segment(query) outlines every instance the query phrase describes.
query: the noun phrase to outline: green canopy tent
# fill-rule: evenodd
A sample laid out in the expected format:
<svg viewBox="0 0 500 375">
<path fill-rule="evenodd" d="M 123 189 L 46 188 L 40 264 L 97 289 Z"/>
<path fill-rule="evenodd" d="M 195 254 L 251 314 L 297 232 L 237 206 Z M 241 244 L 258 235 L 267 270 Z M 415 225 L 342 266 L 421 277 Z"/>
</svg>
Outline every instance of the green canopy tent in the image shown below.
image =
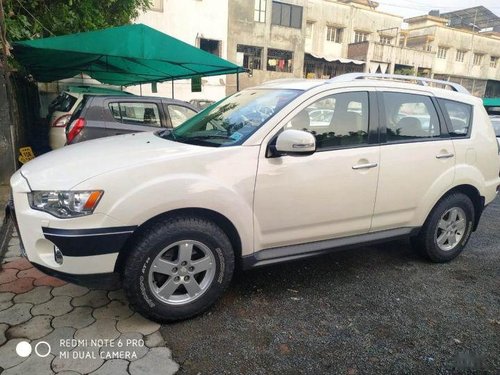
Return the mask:
<svg viewBox="0 0 500 375">
<path fill-rule="evenodd" d="M 13 43 L 13 55 L 39 82 L 48 82 L 73 77 L 83 72 L 103 83 L 125 86 L 145 83 L 169 81 L 188 78 L 239 73 L 247 70 L 230 62 L 142 24 L 133 24 L 101 30 Z"/>
</svg>

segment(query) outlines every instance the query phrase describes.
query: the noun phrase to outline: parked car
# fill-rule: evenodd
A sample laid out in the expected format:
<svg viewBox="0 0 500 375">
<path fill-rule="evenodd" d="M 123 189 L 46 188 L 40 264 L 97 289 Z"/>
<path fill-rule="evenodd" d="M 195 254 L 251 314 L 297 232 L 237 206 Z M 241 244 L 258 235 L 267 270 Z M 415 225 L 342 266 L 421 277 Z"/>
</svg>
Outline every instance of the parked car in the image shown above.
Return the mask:
<svg viewBox="0 0 500 375">
<path fill-rule="evenodd" d="M 73 144 L 92 139 L 135 132 L 154 131 L 160 128 L 170 128 L 178 126 L 196 114 L 199 111 L 188 103 L 178 100 L 155 97 L 94 96 L 86 95 L 66 126 L 66 144 Z"/>
<path fill-rule="evenodd" d="M 188 102 L 195 107 L 200 111 L 215 103 L 216 102 L 212 100 L 202 99 L 193 99 Z"/>
<path fill-rule="evenodd" d="M 15 212 L 27 259 L 44 272 L 75 281 L 119 274 L 132 308 L 155 321 L 171 321 L 193 317 L 213 305 L 230 283 L 237 262 L 247 269 L 397 238 L 409 238 L 416 249 L 433 262 L 447 262 L 458 256 L 464 249 L 486 206 L 495 198 L 500 187 L 500 160 L 496 138 L 481 100 L 470 95 L 464 88 L 451 82 L 431 81 L 451 86 L 455 91 L 397 81 L 411 79 L 424 82 L 425 79 L 355 73 L 324 81 L 300 80 L 276 81 L 236 93 L 175 128 L 94 140 L 45 154 L 24 165 L 11 179 Z M 310 123 L 311 108 L 323 108 L 334 105 L 330 123 Z M 457 132 L 450 116 L 459 112 L 465 114 L 466 132 Z M 100 110 L 114 109 L 112 100 L 96 107 Z M 424 128 L 413 110 L 430 121 Z M 114 116 L 124 117 L 126 112 L 118 109 Z"/>
<path fill-rule="evenodd" d="M 87 86 L 70 86 L 67 90 L 62 92 L 53 100 L 49 106 L 48 116 L 49 122 L 49 144 L 52 149 L 56 149 L 64 146 L 66 142 L 65 128 L 71 116 L 82 100 L 85 94 L 102 95 L 126 95 L 130 96 L 134 94 L 123 91 L 111 89 L 103 87 Z"/>
</svg>

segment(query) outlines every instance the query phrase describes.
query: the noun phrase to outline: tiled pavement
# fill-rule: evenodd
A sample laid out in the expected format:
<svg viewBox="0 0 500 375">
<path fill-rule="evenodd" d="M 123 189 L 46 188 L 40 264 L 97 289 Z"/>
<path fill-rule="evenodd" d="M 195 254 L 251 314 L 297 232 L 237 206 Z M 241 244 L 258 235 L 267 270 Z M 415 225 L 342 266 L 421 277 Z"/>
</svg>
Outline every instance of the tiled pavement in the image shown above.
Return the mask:
<svg viewBox="0 0 500 375">
<path fill-rule="evenodd" d="M 172 359 L 170 350 L 166 347 L 159 330 L 160 325 L 147 320 L 129 308 L 122 290 L 107 291 L 77 286 L 46 275 L 34 268 L 24 259 L 20 257 L 19 239 L 14 231 L 2 260 L 0 272 L 0 371 L 2 375 L 15 374 L 116 374 L 173 374 L 178 370 L 178 366 Z M 26 358 L 17 355 L 16 348 L 20 341 L 26 341 L 31 344 L 32 352 Z"/>
</svg>

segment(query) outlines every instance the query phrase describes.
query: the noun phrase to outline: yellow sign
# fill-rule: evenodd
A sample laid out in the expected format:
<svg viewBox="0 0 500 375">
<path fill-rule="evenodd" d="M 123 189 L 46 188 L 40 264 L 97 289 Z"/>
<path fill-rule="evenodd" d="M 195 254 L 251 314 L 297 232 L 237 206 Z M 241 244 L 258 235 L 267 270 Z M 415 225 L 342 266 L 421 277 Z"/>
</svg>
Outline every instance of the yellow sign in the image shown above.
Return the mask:
<svg viewBox="0 0 500 375">
<path fill-rule="evenodd" d="M 23 147 L 19 149 L 20 155 L 18 159 L 22 164 L 24 164 L 29 161 L 35 158 L 35 156 L 31 148 L 32 147 Z"/>
</svg>

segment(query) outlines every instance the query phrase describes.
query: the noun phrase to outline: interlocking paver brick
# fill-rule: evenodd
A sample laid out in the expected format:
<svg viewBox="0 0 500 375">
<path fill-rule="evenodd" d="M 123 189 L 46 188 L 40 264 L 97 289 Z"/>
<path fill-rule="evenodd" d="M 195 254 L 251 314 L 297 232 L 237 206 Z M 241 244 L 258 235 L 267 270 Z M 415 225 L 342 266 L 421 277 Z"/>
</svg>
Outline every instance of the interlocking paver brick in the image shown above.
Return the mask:
<svg viewBox="0 0 500 375">
<path fill-rule="evenodd" d="M 52 375 L 51 363 L 54 357 L 50 354 L 46 357 L 40 357 L 37 355 L 32 353 L 25 361 L 18 365 L 10 368 L 3 372 L 2 371 L 2 375 L 26 375 L 30 374 L 43 375 Z"/>
<path fill-rule="evenodd" d="M 92 307 L 77 307 L 72 311 L 59 317 L 55 317 L 52 322 L 52 326 L 55 328 L 62 327 L 73 327 L 78 329 L 83 328 L 92 324 L 95 320 L 92 314 Z"/>
<path fill-rule="evenodd" d="M 34 306 L 30 312 L 34 315 L 45 315 L 60 316 L 67 313 L 73 309 L 70 303 L 71 297 L 65 296 L 57 296 L 45 303 Z"/>
<path fill-rule="evenodd" d="M 5 333 L 6 331 L 9 327 L 9 325 L 5 324 L 1 323 L 3 324 L 0 324 L 0 346 L 2 346 L 7 340 Z"/>
<path fill-rule="evenodd" d="M 123 289 L 116 289 L 118 290 L 110 291 L 108 292 L 108 296 L 110 300 L 118 300 L 123 302 L 128 303 L 128 301 Z"/>
<path fill-rule="evenodd" d="M 13 293 L 6 292 L 2 292 L 1 294 L 0 292 L 0 303 L 8 301 L 10 301 L 14 298 L 15 294 Z"/>
<path fill-rule="evenodd" d="M 13 304 L 13 302 L 11 301 L 6 301 L 4 302 L 0 302 L 0 311 L 2 311 L 8 308 L 10 308 Z"/>
<path fill-rule="evenodd" d="M 122 333 L 131 332 L 136 332 L 144 334 L 142 335 L 147 335 L 152 333 L 156 331 L 160 328 L 160 324 L 148 320 L 137 313 L 135 313 L 129 318 L 124 320 L 118 321 L 117 325 L 117 329 Z"/>
<path fill-rule="evenodd" d="M 51 348 L 51 352 L 54 356 L 59 357 L 61 352 L 69 352 L 75 347 L 71 340 L 76 332 L 76 328 L 66 327 L 54 329 L 51 333 L 46 336 L 32 342 L 32 345 L 36 345 L 38 342 L 43 341 L 48 343 Z"/>
<path fill-rule="evenodd" d="M 75 339 L 114 339 L 118 338 L 120 334 L 115 327 L 116 321 L 112 319 L 98 319 L 92 324 L 84 328 L 77 330 L 75 334 Z"/>
<path fill-rule="evenodd" d="M 23 323 L 29 320 L 32 316 L 30 310 L 33 305 L 25 303 L 21 303 L 14 305 L 8 309 L 0 311 L 0 323 L 5 323 L 11 325 L 15 325 Z"/>
<path fill-rule="evenodd" d="M 1 271 L 0 272 L 0 284 L 11 282 L 17 279 L 17 278 L 16 274 L 20 271 L 16 269 L 5 269 Z"/>
<path fill-rule="evenodd" d="M 144 337 L 145 343 L 149 348 L 151 348 L 165 345 L 165 341 L 162 336 L 159 330 L 151 334 Z"/>
<path fill-rule="evenodd" d="M 129 372 L 131 375 L 148 374 L 160 374 L 165 375 L 174 374 L 178 371 L 179 367 L 171 358 L 171 351 L 167 348 L 153 348 L 142 358 L 131 363 L 129 367 Z"/>
<path fill-rule="evenodd" d="M 38 339 L 43 337 L 47 335 L 54 330 L 51 325 L 52 316 L 45 315 L 41 316 L 37 316 L 21 324 L 12 327 L 7 330 L 6 335 L 9 339 L 14 338 L 25 338 L 31 340 Z"/>
<path fill-rule="evenodd" d="M 100 368 L 90 374 L 91 375 L 107 375 L 126 374 L 127 372 L 128 362 L 125 360 L 115 359 L 113 360 L 109 360 L 104 363 Z"/>
<path fill-rule="evenodd" d="M 12 339 L 14 340 L 9 340 L 2 346 L 0 346 L 0 368 L 7 369 L 17 365 L 27 359 L 16 354 L 16 347 L 18 343 L 26 340 L 20 339 Z"/>
<path fill-rule="evenodd" d="M 48 286 L 39 286 L 41 287 L 36 287 L 30 291 L 25 293 L 16 295 L 13 299 L 15 303 L 31 303 L 35 305 L 43 303 L 48 301 L 52 298 L 51 291 L 52 288 Z"/>
<path fill-rule="evenodd" d="M 131 361 L 137 360 L 141 358 L 148 352 L 149 348 L 144 345 L 143 335 L 136 333 L 126 333 L 121 335 L 116 341 L 115 339 L 115 344 L 113 347 L 109 346 L 101 348 L 100 353 L 101 358 L 105 359 L 109 359 L 116 358 L 116 353 L 122 352 L 120 359 L 125 359 Z M 122 346 L 115 345 L 119 342 L 121 342 Z"/>
<path fill-rule="evenodd" d="M 18 278 L 22 278 L 25 277 L 37 279 L 42 277 L 47 276 L 47 275 L 37 269 L 33 267 L 28 269 L 19 271 L 19 272 L 17 275 Z"/>
<path fill-rule="evenodd" d="M 98 350 L 100 348 L 94 347 L 84 348 L 80 347 L 76 347 L 70 354 L 70 358 L 65 358 L 57 357 L 53 360 L 52 364 L 52 368 L 55 372 L 66 371 L 74 371 L 83 374 L 87 374 L 94 371 L 100 367 L 105 361 L 101 359 L 100 360 Z M 73 358 L 73 353 L 76 353 L 76 358 Z"/>
<path fill-rule="evenodd" d="M 29 291 L 33 289 L 34 287 L 33 282 L 34 284 L 35 279 L 31 278 L 21 278 L 23 279 L 18 279 L 8 283 L 2 284 L 0 286 L 0 292 L 11 292 L 17 294 L 24 293 Z"/>
<path fill-rule="evenodd" d="M 51 276 L 42 276 L 44 277 L 37 278 L 34 283 L 35 286 L 49 286 L 56 287 L 61 286 L 66 284 L 66 282 L 64 281 Z"/>
<path fill-rule="evenodd" d="M 52 293 L 52 295 L 57 296 L 63 295 L 73 297 L 78 297 L 86 294 L 90 291 L 87 287 L 81 286 L 74 284 L 69 283 L 67 284 L 59 287 L 53 288 Z"/>
<path fill-rule="evenodd" d="M 24 270 L 33 267 L 31 263 L 26 259 L 25 258 L 21 258 L 21 259 L 3 264 L 2 267 L 4 269 L 9 269 L 14 268 L 20 270 Z"/>
<path fill-rule="evenodd" d="M 77 307 L 78 306 L 88 306 L 96 308 L 103 306 L 110 302 L 107 296 L 107 292 L 103 290 L 91 290 L 90 292 L 80 297 L 73 298 L 72 302 L 71 302 L 73 306 Z"/>
<path fill-rule="evenodd" d="M 128 304 L 122 302 L 117 300 L 114 300 L 107 305 L 103 307 L 94 310 L 93 315 L 96 319 L 108 319 L 123 320 L 129 317 L 133 314 L 133 311 L 129 309 Z"/>
</svg>

